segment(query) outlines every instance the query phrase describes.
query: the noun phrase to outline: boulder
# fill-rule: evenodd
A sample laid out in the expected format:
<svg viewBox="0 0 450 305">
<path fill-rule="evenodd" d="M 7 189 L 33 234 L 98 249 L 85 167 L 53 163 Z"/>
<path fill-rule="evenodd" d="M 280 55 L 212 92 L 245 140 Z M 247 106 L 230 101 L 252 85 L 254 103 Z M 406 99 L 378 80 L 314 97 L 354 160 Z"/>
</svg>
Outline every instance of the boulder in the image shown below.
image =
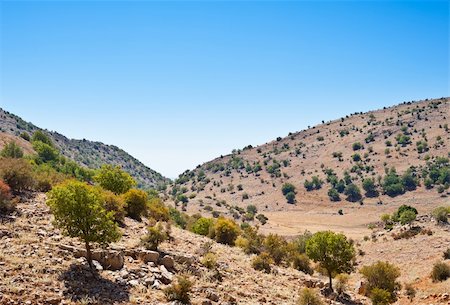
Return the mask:
<svg viewBox="0 0 450 305">
<path fill-rule="evenodd" d="M 154 262 L 152 263 L 157 263 L 160 255 L 159 254 L 158 252 L 149 250 L 144 250 L 139 252 L 138 257 L 141 260 L 145 263 Z"/>
<path fill-rule="evenodd" d="M 164 265 L 163 265 L 161 266 L 160 267 L 161 272 L 161 276 L 160 278 L 161 282 L 165 284 L 169 284 L 171 283 L 173 278 L 173 274 L 166 269 Z"/>
<path fill-rule="evenodd" d="M 364 281 L 360 281 L 357 286 L 357 288 L 358 294 L 362 295 L 366 295 L 366 283 Z"/>
<path fill-rule="evenodd" d="M 164 265 L 167 269 L 173 269 L 174 267 L 174 259 L 170 256 L 169 255 L 165 255 L 165 256 L 161 258 L 160 263 L 160 264 Z"/>
</svg>

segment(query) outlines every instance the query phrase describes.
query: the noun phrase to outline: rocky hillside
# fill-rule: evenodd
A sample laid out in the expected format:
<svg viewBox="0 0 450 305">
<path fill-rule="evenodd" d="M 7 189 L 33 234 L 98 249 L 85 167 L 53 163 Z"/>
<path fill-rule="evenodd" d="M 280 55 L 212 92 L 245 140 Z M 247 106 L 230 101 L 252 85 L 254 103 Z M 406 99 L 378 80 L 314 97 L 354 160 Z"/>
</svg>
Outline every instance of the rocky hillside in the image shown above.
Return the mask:
<svg viewBox="0 0 450 305">
<path fill-rule="evenodd" d="M 176 280 L 176 276 L 186 274 L 193 284 L 190 294 L 191 303 L 204 305 L 223 304 L 260 304 L 297 305 L 299 289 L 312 286 L 326 304 L 372 304 L 367 298 L 358 294 L 361 278 L 356 271 L 351 276 L 345 300 L 333 300 L 323 295 L 327 279 L 316 272 L 312 277 L 292 268 L 274 266 L 269 274 L 254 270 L 251 265 L 252 256 L 247 255 L 239 248 L 219 244 L 207 238 L 173 227 L 171 240 L 164 242 L 157 252 L 143 249 L 139 240 L 145 233 L 148 222 L 145 218 L 141 223 L 127 218 L 122 229 L 123 238 L 107 250 L 95 249 L 93 255 L 96 260 L 97 273 L 90 271 L 83 254 L 83 245 L 77 240 L 63 236 L 59 230 L 52 225 L 52 217 L 45 203 L 45 194 L 35 193 L 22 198 L 14 214 L 0 218 L 0 304 L 10 305 L 31 304 L 176 304 L 167 300 L 163 290 Z M 429 276 L 432 264 L 441 258 L 450 241 L 448 225 L 439 226 L 427 216 L 418 219 L 417 225 L 433 233 L 420 235 L 410 239 L 393 240 L 390 233 L 380 229 L 368 240 L 355 240 L 358 249 L 357 265 L 362 266 L 383 258 L 401 267 L 400 283 L 413 283 L 417 293 L 412 303 L 403 292 L 399 293 L 397 304 L 449 304 L 448 281 L 433 283 Z M 214 253 L 217 259 L 215 268 L 207 268 L 203 260 L 207 251 Z M 423 248 L 417 252 L 418 243 Z"/>
<path fill-rule="evenodd" d="M 82 139 L 83 140 L 70 139 L 56 132 L 46 131 L 63 155 L 75 161 L 81 165 L 91 168 L 97 168 L 104 164 L 110 164 L 119 165 L 136 179 L 140 187 L 147 188 L 151 188 L 169 181 L 159 173 L 149 168 L 123 150 L 113 145 L 109 145 L 99 142 L 95 142 Z M 32 151 L 31 145 L 19 137 L 20 134 L 25 133 L 31 135 L 34 131 L 42 129 L 26 121 L 19 117 L 0 108 L 0 145 L 11 140 L 11 135 L 28 153 Z"/>
<path fill-rule="evenodd" d="M 403 103 L 399 105 L 365 113 L 356 113 L 297 132 L 256 147 L 249 146 L 203 164 L 195 169 L 184 173 L 175 181 L 170 194 L 175 203 L 192 214 L 198 212 L 215 215 L 224 214 L 241 220 L 246 219 L 246 206 L 253 205 L 270 220 L 262 229 L 283 234 L 297 234 L 305 229 L 320 230 L 325 222 L 329 227 L 353 235 L 355 227 L 364 228 L 371 222 L 378 220 L 382 211 L 389 211 L 406 202 L 419 204 L 422 212 L 428 212 L 434 207 L 445 202 L 448 189 L 448 164 L 438 157 L 448 158 L 450 133 L 449 127 L 450 107 L 449 97 L 437 99 Z M 398 189 L 386 190 L 385 179 L 393 167 L 396 172 L 391 175 L 401 180 L 407 171 L 409 176 L 403 179 L 406 184 L 409 180 L 413 185 L 400 185 Z M 445 167 L 446 176 L 438 180 L 435 176 L 432 184 L 428 174 L 438 167 Z M 363 180 L 372 178 L 373 192 L 367 192 L 363 187 Z M 360 195 L 349 196 L 346 189 L 352 183 L 359 191 Z M 286 182 L 294 186 L 283 193 L 283 186 Z"/>
</svg>

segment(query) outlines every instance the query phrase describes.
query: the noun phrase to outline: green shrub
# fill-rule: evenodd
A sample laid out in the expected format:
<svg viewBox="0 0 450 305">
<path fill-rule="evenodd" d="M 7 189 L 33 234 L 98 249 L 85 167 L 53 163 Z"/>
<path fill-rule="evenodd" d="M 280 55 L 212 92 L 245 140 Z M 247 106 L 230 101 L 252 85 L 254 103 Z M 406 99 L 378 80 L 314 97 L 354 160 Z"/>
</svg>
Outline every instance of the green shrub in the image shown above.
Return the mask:
<svg viewBox="0 0 450 305">
<path fill-rule="evenodd" d="M 447 280 L 450 276 L 450 266 L 444 262 L 438 262 L 434 264 L 431 275 L 433 282 L 443 281 Z"/>
<path fill-rule="evenodd" d="M 270 234 L 264 239 L 264 243 L 263 243 L 265 251 L 266 252 L 270 255 L 276 265 L 280 264 L 284 258 L 286 258 L 287 253 L 286 252 L 286 248 L 287 244 L 286 240 L 282 237 L 276 234 Z"/>
<path fill-rule="evenodd" d="M 375 288 L 371 290 L 370 295 L 369 295 L 373 305 L 387 305 L 391 303 L 392 301 L 391 293 L 390 292 L 383 289 L 377 288 Z"/>
<path fill-rule="evenodd" d="M 189 216 L 183 213 L 182 213 L 175 208 L 171 207 L 169 207 L 169 215 L 171 220 L 179 227 L 183 229 L 186 229 L 188 221 Z"/>
<path fill-rule="evenodd" d="M 211 218 L 200 217 L 193 225 L 191 229 L 192 231 L 193 232 L 200 235 L 207 236 L 210 232 L 211 228 L 214 224 L 214 220 Z"/>
<path fill-rule="evenodd" d="M 263 248 L 264 236 L 260 234 L 259 235 L 256 227 L 247 226 L 249 227 L 243 228 L 241 235 L 236 239 L 236 246 L 237 246 L 243 249 L 243 251 L 247 254 L 259 254 L 262 250 Z"/>
<path fill-rule="evenodd" d="M 332 188 L 328 190 L 328 195 L 331 201 L 337 202 L 335 201 L 340 201 L 340 198 L 339 193 L 336 189 Z"/>
<path fill-rule="evenodd" d="M 51 140 L 48 135 L 46 135 L 43 131 L 37 130 L 39 131 L 34 132 L 32 138 L 32 142 L 41 142 L 46 144 L 50 146 L 53 146 L 53 144 Z"/>
<path fill-rule="evenodd" d="M 125 203 L 125 209 L 127 216 L 136 220 L 140 221 L 142 216 L 146 213 L 147 207 L 147 200 L 148 196 L 146 192 L 136 189 L 131 189 L 126 192 L 123 196 Z"/>
<path fill-rule="evenodd" d="M 217 258 L 215 254 L 210 252 L 208 253 L 206 253 L 201 260 L 202 265 L 209 269 L 215 269 L 217 266 Z"/>
<path fill-rule="evenodd" d="M 142 243 L 146 249 L 156 251 L 161 243 L 167 240 L 169 237 L 168 231 L 164 229 L 161 223 L 157 223 L 157 224 L 153 226 L 149 226 L 147 230 L 147 234 L 142 238 Z"/>
<path fill-rule="evenodd" d="M 31 139 L 30 135 L 26 132 L 22 132 L 20 135 L 21 138 L 29 142 Z"/>
<path fill-rule="evenodd" d="M 271 264 L 273 264 L 273 261 L 271 257 L 268 253 L 264 252 L 263 252 L 252 259 L 252 266 L 255 270 L 262 271 L 267 272 L 265 273 L 270 273 L 271 269 Z"/>
<path fill-rule="evenodd" d="M 191 281 L 185 276 L 178 276 L 174 282 L 171 285 L 164 289 L 164 294 L 165 294 L 168 301 L 177 301 L 182 303 L 183 304 L 189 304 L 190 302 L 190 293 L 193 285 Z"/>
<path fill-rule="evenodd" d="M 304 272 L 306 274 L 308 274 L 312 275 L 314 271 L 312 269 L 310 260 L 305 254 L 297 253 L 291 258 L 292 262 L 292 267 L 297 270 Z"/>
<path fill-rule="evenodd" d="M 163 221 L 167 222 L 170 218 L 169 209 L 163 204 L 162 200 L 158 197 L 154 197 L 152 198 L 146 202 L 146 211 L 148 218 L 151 218 L 157 221 Z"/>
<path fill-rule="evenodd" d="M 22 148 L 14 142 L 10 142 L 5 145 L 1 151 L 0 154 L 1 157 L 10 158 L 22 158 L 24 154 Z"/>
<path fill-rule="evenodd" d="M 46 143 L 40 141 L 37 141 L 33 142 L 33 149 L 36 151 L 37 155 L 35 159 L 35 160 L 38 164 L 40 163 L 55 162 L 57 161 L 59 157 L 59 153 L 57 149 L 56 149 L 52 146 Z"/>
<path fill-rule="evenodd" d="M 119 166 L 103 165 L 98 171 L 94 178 L 95 181 L 100 184 L 100 186 L 107 190 L 109 190 L 117 194 L 123 194 L 130 190 L 136 183 L 132 177 L 127 173 L 122 170 Z"/>
<path fill-rule="evenodd" d="M 353 162 L 354 161 L 356 162 L 361 161 L 361 157 L 360 154 L 356 153 L 352 155 Z"/>
<path fill-rule="evenodd" d="M 61 183 L 70 177 L 66 175 L 59 172 L 53 167 L 48 164 L 44 163 L 42 164 L 33 166 L 33 178 L 34 182 L 33 189 L 37 191 L 43 192 L 47 192 L 52 189 L 53 186 Z"/>
<path fill-rule="evenodd" d="M 124 210 L 125 203 L 122 197 L 117 195 L 110 191 L 104 190 L 102 190 L 103 200 L 103 205 L 106 211 L 114 213 L 113 214 L 113 215 L 115 222 L 121 224 L 124 222 L 125 214 L 125 208 Z"/>
<path fill-rule="evenodd" d="M 368 178 L 364 179 L 362 185 L 364 190 L 365 190 L 367 198 L 368 197 L 376 197 L 378 194 L 375 183 L 375 180 L 372 178 Z"/>
<path fill-rule="evenodd" d="M 285 197 L 286 197 L 287 203 L 291 204 L 295 203 L 295 199 L 296 197 L 295 193 L 291 192 L 290 192 L 288 193 L 287 193 Z"/>
<path fill-rule="evenodd" d="M 295 186 L 289 183 L 284 183 L 282 187 L 282 192 L 284 196 L 285 194 L 285 197 L 288 193 L 293 192 L 295 193 L 296 189 Z"/>
<path fill-rule="evenodd" d="M 432 215 L 435 220 L 439 223 L 448 223 L 448 220 L 449 208 L 448 208 L 441 206 L 442 207 L 437 207 L 437 208 L 433 210 Z"/>
<path fill-rule="evenodd" d="M 299 298 L 297 302 L 297 305 L 323 305 L 323 303 L 318 295 L 313 289 L 307 288 L 303 288 L 301 291 L 300 289 Z"/>
<path fill-rule="evenodd" d="M 12 193 L 19 193 L 26 190 L 30 190 L 34 183 L 32 168 L 29 162 L 23 159 L 7 158 L 0 158 L 0 177 L 11 189 Z"/>
<path fill-rule="evenodd" d="M 264 214 L 258 214 L 256 217 L 256 219 L 258 219 L 262 225 L 266 224 L 268 219 Z"/>
<path fill-rule="evenodd" d="M 352 148 L 354 151 L 359 150 L 363 148 L 363 145 L 359 142 L 355 142 L 354 144 L 353 142 Z"/>
<path fill-rule="evenodd" d="M 384 177 L 383 185 L 383 189 L 386 194 L 392 197 L 399 195 L 404 193 L 405 191 L 403 183 L 401 179 L 397 174 L 395 168 L 391 168 L 391 169 L 388 174 Z"/>
<path fill-rule="evenodd" d="M 410 210 L 406 210 L 400 214 L 399 220 L 402 225 L 409 224 L 413 222 L 416 218 L 416 214 L 412 211 Z"/>
<path fill-rule="evenodd" d="M 381 295 L 383 294 L 377 290 L 382 290 L 386 291 L 389 295 L 389 303 L 395 301 L 396 297 L 396 291 L 400 288 L 400 284 L 397 282 L 397 278 L 400 276 L 400 272 L 399 268 L 387 262 L 379 261 L 369 266 L 365 266 L 361 268 L 360 272 L 367 281 L 367 291 L 369 296 L 372 298 L 373 290 L 377 288 L 376 293 Z"/>
<path fill-rule="evenodd" d="M 234 245 L 234 243 L 239 233 L 239 228 L 237 224 L 233 221 L 229 219 L 226 219 L 222 217 L 219 217 L 213 227 L 214 228 L 213 232 L 215 240 L 220 243 L 231 245 Z"/>
<path fill-rule="evenodd" d="M 347 185 L 344 191 L 344 194 L 348 196 L 347 197 L 346 199 L 351 202 L 355 202 L 361 199 L 362 198 L 359 187 L 356 185 L 352 183 L 348 184 L 350 185 Z"/>
</svg>

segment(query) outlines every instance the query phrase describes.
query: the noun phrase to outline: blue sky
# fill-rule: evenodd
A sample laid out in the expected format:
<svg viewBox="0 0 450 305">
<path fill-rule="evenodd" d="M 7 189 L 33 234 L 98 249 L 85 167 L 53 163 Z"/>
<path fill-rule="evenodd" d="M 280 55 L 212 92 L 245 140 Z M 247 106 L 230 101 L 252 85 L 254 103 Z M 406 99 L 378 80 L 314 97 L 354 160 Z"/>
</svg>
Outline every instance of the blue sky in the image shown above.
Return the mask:
<svg viewBox="0 0 450 305">
<path fill-rule="evenodd" d="M 449 1 L 247 1 L 98 1 L 0 1 L 0 106 L 42 127 L 62 133 L 73 138 L 84 138 L 117 145 L 168 177 L 174 177 L 183 171 L 237 148 L 260 144 L 325 120 L 337 118 L 352 112 L 375 109 L 405 101 L 449 95 Z"/>
</svg>

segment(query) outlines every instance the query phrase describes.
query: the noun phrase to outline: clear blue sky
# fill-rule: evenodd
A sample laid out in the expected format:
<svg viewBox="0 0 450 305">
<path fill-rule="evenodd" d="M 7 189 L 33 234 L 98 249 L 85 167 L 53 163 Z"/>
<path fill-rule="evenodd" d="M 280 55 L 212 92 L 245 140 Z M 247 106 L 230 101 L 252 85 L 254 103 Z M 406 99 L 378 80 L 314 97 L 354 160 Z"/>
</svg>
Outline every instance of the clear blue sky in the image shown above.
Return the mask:
<svg viewBox="0 0 450 305">
<path fill-rule="evenodd" d="M 168 177 L 174 177 L 184 170 L 249 144 L 261 144 L 290 132 L 353 112 L 375 109 L 405 101 L 449 95 L 449 1 L 332 1 L 324 2 L 289 1 L 227 1 L 133 1 L 75 1 L 1 1 L 0 31 L 0 106 L 42 127 L 60 132 L 72 138 L 84 138 L 117 145 Z"/>
</svg>

